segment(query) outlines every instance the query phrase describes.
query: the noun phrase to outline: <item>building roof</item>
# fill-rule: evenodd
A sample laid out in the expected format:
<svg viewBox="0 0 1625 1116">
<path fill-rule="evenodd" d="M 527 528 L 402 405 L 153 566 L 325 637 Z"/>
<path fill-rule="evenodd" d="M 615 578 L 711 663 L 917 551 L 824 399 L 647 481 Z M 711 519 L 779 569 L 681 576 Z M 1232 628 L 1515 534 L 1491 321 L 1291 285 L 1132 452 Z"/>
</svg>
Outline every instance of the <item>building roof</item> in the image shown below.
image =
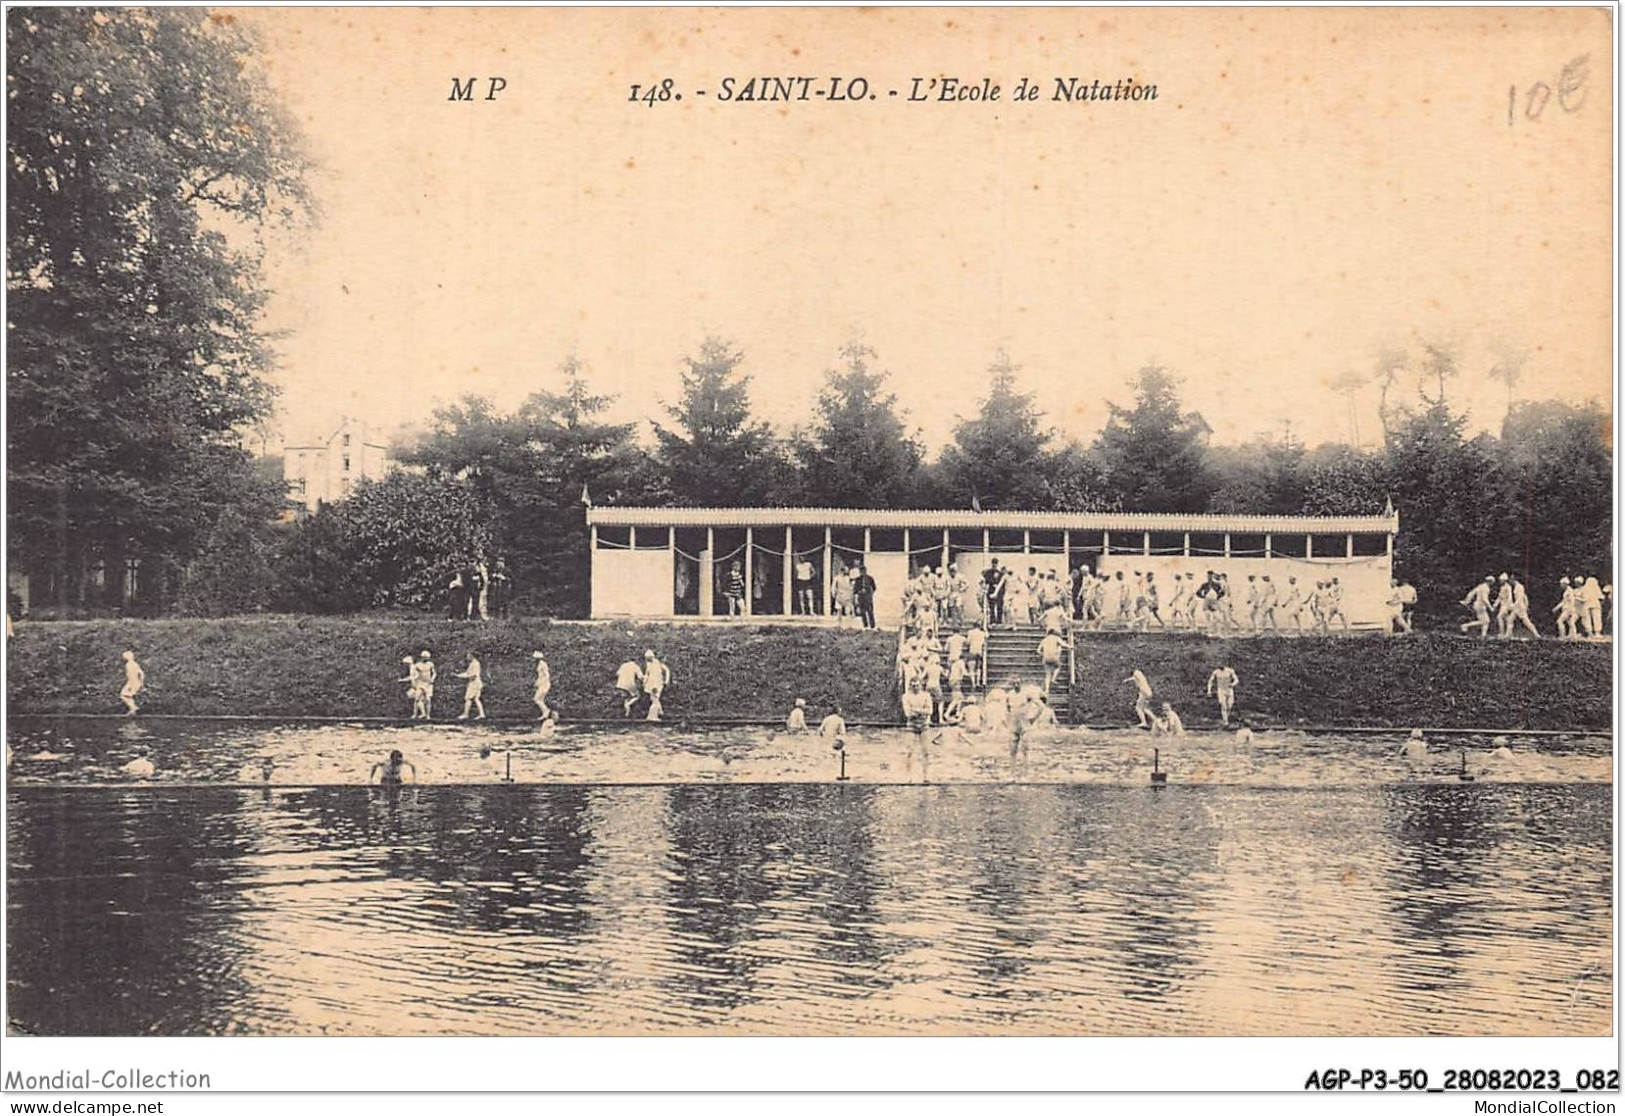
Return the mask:
<svg viewBox="0 0 1625 1116">
<path fill-rule="evenodd" d="M 1009 511 L 792 508 L 703 508 L 606 506 L 587 509 L 587 522 L 592 525 L 671 527 L 783 527 L 787 526 L 949 529 L 1005 529 L 1204 532 L 1310 534 L 1397 533 L 1399 514 L 1336 517 L 1113 512 L 1093 513 Z"/>
</svg>

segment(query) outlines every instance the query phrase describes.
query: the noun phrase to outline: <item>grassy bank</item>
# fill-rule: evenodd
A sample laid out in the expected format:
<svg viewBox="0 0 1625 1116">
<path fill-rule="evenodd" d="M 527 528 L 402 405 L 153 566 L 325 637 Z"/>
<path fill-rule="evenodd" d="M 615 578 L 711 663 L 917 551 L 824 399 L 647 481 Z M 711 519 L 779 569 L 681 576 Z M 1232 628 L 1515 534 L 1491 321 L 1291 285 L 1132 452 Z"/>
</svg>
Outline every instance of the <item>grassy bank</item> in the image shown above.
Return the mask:
<svg viewBox="0 0 1625 1116">
<path fill-rule="evenodd" d="M 424 618 L 320 618 L 267 617 L 217 620 L 97 621 L 25 624 L 11 643 L 7 692 L 13 712 L 117 712 L 122 649 L 135 648 L 149 675 L 146 709 L 151 713 L 364 716 L 405 716 L 407 709 L 399 659 L 427 647 L 434 652 L 442 677 L 434 706 L 438 717 L 457 713 L 463 684 L 451 678 L 470 649 L 479 651 L 487 673 L 486 708 L 492 717 L 531 717 L 532 649 L 544 649 L 554 673 L 553 701 L 566 718 L 618 716 L 613 680 L 617 664 L 654 647 L 672 668 L 675 681 L 666 701 L 669 719 L 729 717 L 778 718 L 799 695 L 820 715 L 838 700 L 851 720 L 894 720 L 891 681 L 894 637 L 888 633 L 762 626 L 579 625 L 520 620 L 479 625 Z M 1611 648 L 1606 646 L 1513 641 L 1484 643 L 1445 637 L 1209 641 L 1201 637 L 1108 634 L 1079 638 L 1076 719 L 1092 723 L 1126 723 L 1133 700 L 1127 674 L 1138 666 L 1193 727 L 1214 720 L 1214 704 L 1202 694 L 1209 671 L 1227 662 L 1241 674 L 1238 709 L 1267 723 L 1566 729 L 1606 729 L 1611 723 Z"/>
<path fill-rule="evenodd" d="M 1390 641 L 1379 637 L 1215 640 L 1198 637 L 1100 636 L 1079 639 L 1075 719 L 1090 723 L 1121 722 L 1131 715 L 1133 687 L 1122 682 L 1136 666 L 1145 672 L 1157 691 L 1157 701 L 1170 700 L 1189 725 L 1216 720 L 1216 703 L 1204 693 L 1210 671 L 1227 663 L 1238 672 L 1237 709 L 1266 723 L 1411 727 L 1415 726 L 1556 729 L 1608 729 L 1612 722 L 1612 645 L 1561 643 L 1554 640 L 1487 642 L 1424 634 Z"/>
<path fill-rule="evenodd" d="M 465 683 L 453 678 L 471 649 L 480 655 L 486 678 L 484 705 L 490 717 L 533 717 L 534 650 L 544 650 L 554 678 L 550 701 L 565 719 L 621 715 L 614 679 L 618 664 L 654 648 L 672 670 L 674 682 L 664 701 L 668 717 L 781 717 L 799 695 L 820 711 L 841 700 L 850 719 L 882 720 L 894 715 L 890 684 L 895 642 L 889 633 L 756 626 L 735 628 L 621 624 L 585 625 L 518 620 L 482 624 L 422 618 L 257 617 L 214 620 L 44 622 L 20 626 L 11 644 L 7 695 L 15 712 L 117 712 L 123 649 L 135 649 L 147 673 L 148 689 L 141 700 L 147 712 L 195 715 L 249 714 L 405 717 L 411 710 L 401 678 L 403 656 L 431 649 L 440 677 L 433 710 L 438 718 L 457 715 Z"/>
</svg>

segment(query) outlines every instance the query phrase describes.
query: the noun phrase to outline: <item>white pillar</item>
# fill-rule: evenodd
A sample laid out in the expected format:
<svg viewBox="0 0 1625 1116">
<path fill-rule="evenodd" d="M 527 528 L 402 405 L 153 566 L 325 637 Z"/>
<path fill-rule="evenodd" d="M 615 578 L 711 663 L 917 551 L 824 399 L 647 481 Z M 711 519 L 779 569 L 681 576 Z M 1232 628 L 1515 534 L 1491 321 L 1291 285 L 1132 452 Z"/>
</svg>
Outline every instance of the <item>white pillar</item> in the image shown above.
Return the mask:
<svg viewBox="0 0 1625 1116">
<path fill-rule="evenodd" d="M 990 531 L 985 527 L 982 532 L 982 548 L 984 559 L 984 565 L 986 564 L 986 560 L 990 550 Z"/>
<path fill-rule="evenodd" d="M 703 617 L 714 616 L 714 590 L 715 566 L 714 528 L 707 526 L 706 531 L 706 544 L 700 560 L 699 615 Z"/>
<path fill-rule="evenodd" d="M 1272 557 L 1272 534 L 1266 532 L 1265 537 L 1265 557 L 1268 558 Z"/>
<path fill-rule="evenodd" d="M 782 581 L 783 615 L 790 616 L 793 611 L 793 552 L 793 528 L 787 525 L 785 529 L 785 548 L 782 566 L 783 571 Z"/>
<path fill-rule="evenodd" d="M 1305 555 L 1306 559 L 1313 558 L 1313 539 L 1312 534 L 1306 534 L 1305 539 Z"/>
<path fill-rule="evenodd" d="M 822 599 L 823 613 L 826 617 L 832 614 L 831 596 L 832 592 L 832 530 L 827 525 L 824 534 L 822 581 L 823 585 L 823 595 Z"/>
<path fill-rule="evenodd" d="M 590 526 L 590 534 L 589 555 L 590 559 L 589 570 L 590 586 L 597 584 L 598 527 L 594 524 Z M 596 610 L 591 605 L 591 592 L 589 588 L 589 616 L 593 615 Z"/>
<path fill-rule="evenodd" d="M 1103 530 L 1102 558 L 1110 555 L 1110 532 L 1107 530 Z"/>
<path fill-rule="evenodd" d="M 1145 531 L 1143 535 L 1142 545 L 1143 555 L 1148 558 L 1151 554 L 1150 531 Z"/>
<path fill-rule="evenodd" d="M 744 589 L 743 614 L 750 617 L 753 613 L 754 587 L 754 562 L 753 527 L 747 526 L 745 539 L 744 562 Z"/>
<path fill-rule="evenodd" d="M 1223 546 L 1223 556 L 1227 558 L 1231 557 L 1231 536 L 1229 532 L 1225 532 Z"/>
<path fill-rule="evenodd" d="M 673 591 L 671 595 L 671 604 L 668 615 L 677 616 L 677 611 L 675 592 L 675 577 L 678 558 L 675 545 L 676 526 L 669 526 L 667 530 L 668 540 L 668 567 L 671 571 L 673 579 Z"/>
<path fill-rule="evenodd" d="M 1191 557 L 1190 532 L 1186 531 L 1183 535 L 1183 556 L 1187 558 Z"/>
<path fill-rule="evenodd" d="M 1070 552 L 1070 529 L 1063 529 L 1063 563 L 1069 575 L 1072 568 Z"/>
<path fill-rule="evenodd" d="M 1023 555 L 1030 555 L 1031 551 L 1030 536 L 1030 530 L 1023 529 Z"/>
<path fill-rule="evenodd" d="M 1347 536 L 1347 550 L 1346 557 L 1350 559 L 1354 558 L 1354 551 L 1355 547 L 1354 540 L 1354 535 L 1351 531 Z"/>
<path fill-rule="evenodd" d="M 948 566 L 951 560 L 951 553 L 950 534 L 949 529 L 945 527 L 942 532 L 942 555 L 940 567 L 945 573 Z"/>
<path fill-rule="evenodd" d="M 912 576 L 913 558 L 910 552 L 911 546 L 911 537 L 909 528 L 903 528 L 903 549 L 905 560 L 905 577 Z"/>
</svg>

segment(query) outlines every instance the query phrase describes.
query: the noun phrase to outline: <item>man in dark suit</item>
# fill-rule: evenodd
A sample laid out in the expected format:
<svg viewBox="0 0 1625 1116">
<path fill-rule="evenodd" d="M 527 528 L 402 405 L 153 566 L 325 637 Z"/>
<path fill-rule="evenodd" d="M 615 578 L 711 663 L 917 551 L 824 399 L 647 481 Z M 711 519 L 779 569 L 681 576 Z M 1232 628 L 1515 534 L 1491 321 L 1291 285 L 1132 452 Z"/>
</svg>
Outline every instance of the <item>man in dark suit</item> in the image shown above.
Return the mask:
<svg viewBox="0 0 1625 1116">
<path fill-rule="evenodd" d="M 874 610 L 874 601 L 877 585 L 865 566 L 859 564 L 853 586 L 855 608 L 865 628 L 874 628 L 876 624 Z"/>
</svg>

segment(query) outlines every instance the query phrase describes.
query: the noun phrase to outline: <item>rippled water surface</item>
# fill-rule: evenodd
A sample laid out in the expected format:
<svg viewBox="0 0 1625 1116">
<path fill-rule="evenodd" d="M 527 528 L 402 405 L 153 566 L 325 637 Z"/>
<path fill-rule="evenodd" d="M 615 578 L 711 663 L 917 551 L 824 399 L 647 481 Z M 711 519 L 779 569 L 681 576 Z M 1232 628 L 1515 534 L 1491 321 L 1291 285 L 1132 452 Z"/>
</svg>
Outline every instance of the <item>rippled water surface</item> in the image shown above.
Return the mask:
<svg viewBox="0 0 1625 1116">
<path fill-rule="evenodd" d="M 520 771 L 539 780 L 549 751 L 647 756 L 648 767 L 723 771 L 715 785 L 499 784 L 473 736 L 435 730 L 65 730 L 14 731 L 8 818 L 10 1012 L 14 1029 L 43 1034 L 1040 1033 L 1077 1034 L 1607 1034 L 1611 1011 L 1611 799 L 1605 742 L 1513 751 L 1525 777 L 1453 782 L 1454 754 L 1408 765 L 1391 757 L 1393 741 L 1350 742 L 1344 759 L 1328 741 L 1277 739 L 1238 756 L 1213 738 L 1174 749 L 1172 786 L 1145 786 L 1139 738 L 1056 742 L 1087 754 L 1031 759 L 1038 781 L 905 785 L 895 735 L 857 741 L 854 769 L 875 782 L 807 782 L 830 771 L 822 746 L 776 744 L 767 734 L 601 734 L 536 743 Z M 400 745 L 441 782 L 392 793 L 332 781 Z M 262 790 L 209 784 L 261 756 L 276 756 L 278 782 Z M 159 766 L 150 785 L 114 784 L 119 764 L 141 751 Z M 728 782 L 736 762 L 767 769 L 770 754 L 788 782 Z M 932 768 L 970 776 L 982 749 L 959 741 L 970 755 Z M 1080 784 L 1055 781 L 1065 763 L 1086 773 Z M 1317 784 L 1299 769 L 1347 775 Z"/>
</svg>

